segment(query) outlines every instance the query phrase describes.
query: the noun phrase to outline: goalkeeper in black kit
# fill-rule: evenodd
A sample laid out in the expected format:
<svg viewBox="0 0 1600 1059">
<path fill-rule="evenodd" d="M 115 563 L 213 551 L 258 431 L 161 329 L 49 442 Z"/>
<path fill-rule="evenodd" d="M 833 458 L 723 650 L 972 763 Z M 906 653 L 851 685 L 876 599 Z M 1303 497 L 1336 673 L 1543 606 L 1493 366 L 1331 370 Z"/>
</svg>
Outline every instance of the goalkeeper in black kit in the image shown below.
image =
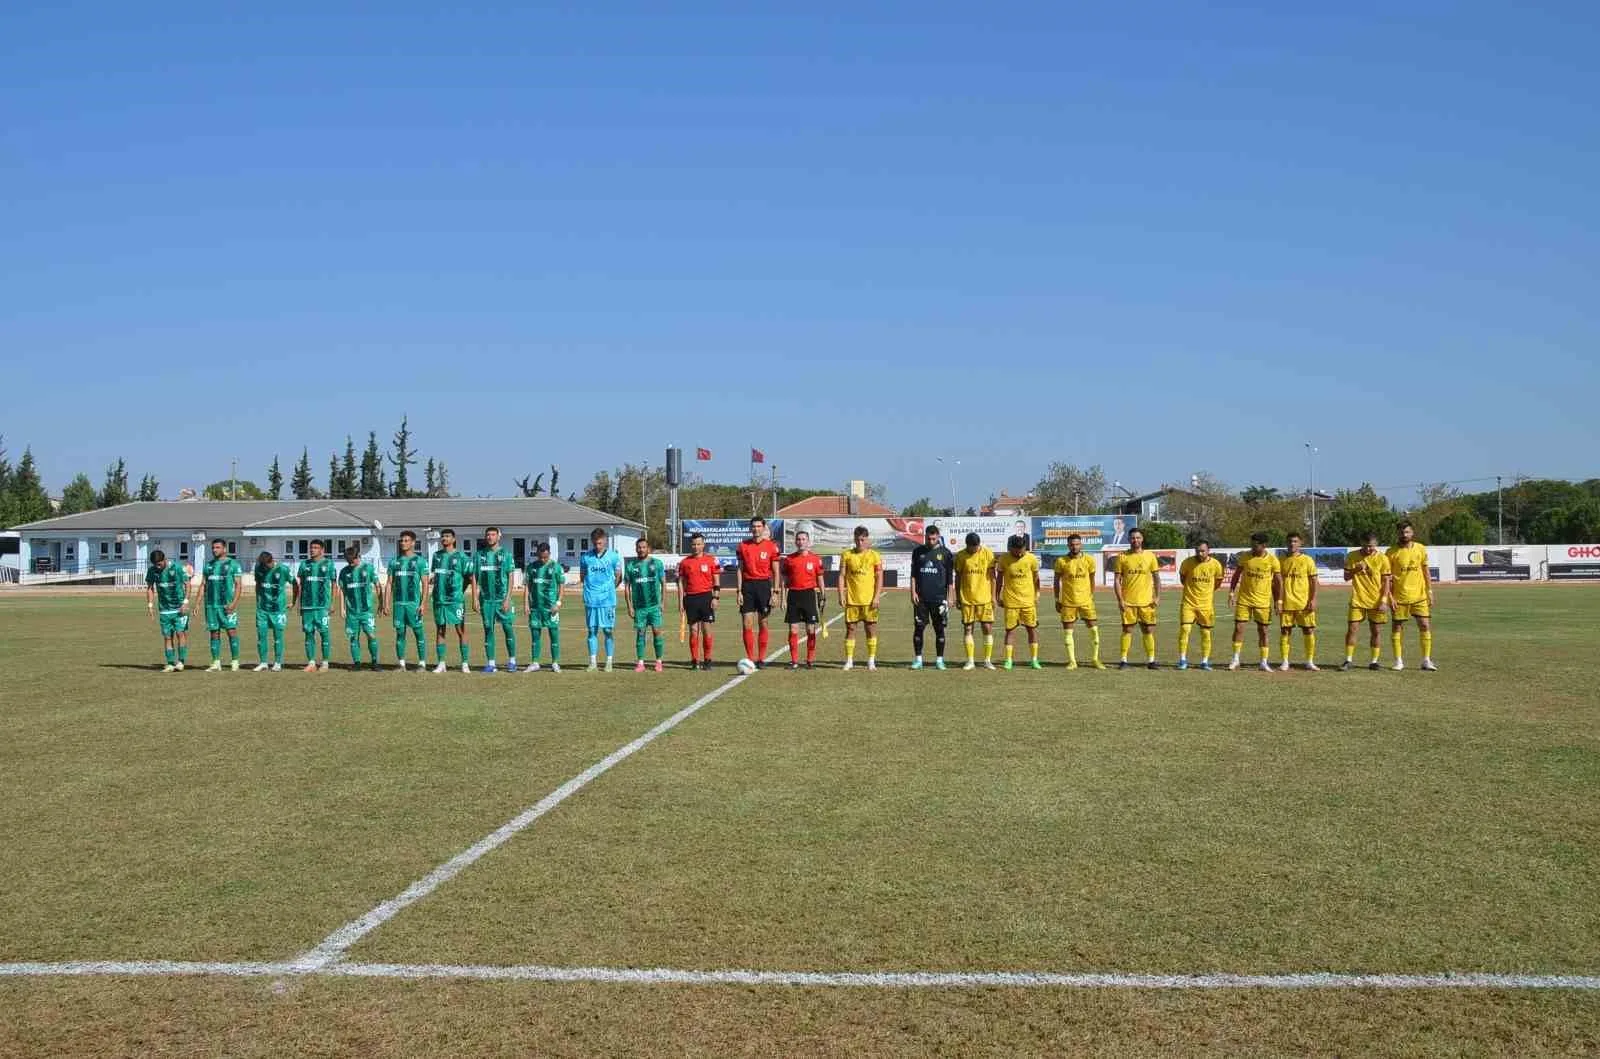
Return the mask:
<svg viewBox="0 0 1600 1059">
<path fill-rule="evenodd" d="M 925 542 L 912 551 L 911 584 L 914 613 L 913 646 L 916 654 L 911 669 L 922 669 L 924 665 L 924 643 L 926 627 L 932 623 L 935 636 L 935 668 L 944 671 L 949 594 L 954 580 L 954 555 L 943 543 L 939 527 L 930 524 L 925 531 Z"/>
</svg>

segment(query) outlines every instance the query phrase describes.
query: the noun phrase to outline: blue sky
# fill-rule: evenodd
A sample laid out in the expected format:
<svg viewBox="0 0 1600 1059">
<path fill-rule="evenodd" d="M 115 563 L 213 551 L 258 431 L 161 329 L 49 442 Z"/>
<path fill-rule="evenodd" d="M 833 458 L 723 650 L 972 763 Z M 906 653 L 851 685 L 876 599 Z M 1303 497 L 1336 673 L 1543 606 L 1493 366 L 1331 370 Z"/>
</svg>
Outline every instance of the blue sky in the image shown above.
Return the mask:
<svg viewBox="0 0 1600 1059">
<path fill-rule="evenodd" d="M 950 493 L 936 454 L 961 459 L 960 503 L 1031 484 L 1051 458 L 1094 464 L 1138 490 L 1206 469 L 1233 483 L 1303 484 L 1307 439 L 1319 445 L 1318 484 L 1593 475 L 1600 351 L 1600 10 L 1592 4 L 1437 3 L 1024 5 L 698 4 L 481 5 L 465 12 L 403 1 L 382 5 L 273 4 L 242 14 L 226 5 L 9 5 L 0 18 L 1 342 L 4 366 L 0 427 L 14 456 L 31 442 L 52 488 L 119 455 L 172 490 L 226 476 L 231 456 L 250 477 L 309 444 L 319 478 L 347 431 L 388 433 L 405 411 L 425 453 L 445 458 L 462 493 L 506 493 L 512 478 L 557 461 L 574 488 L 596 469 L 658 456 L 667 441 L 713 448 L 712 476 L 737 479 L 753 442 L 796 484 L 883 480 L 897 503 Z"/>
</svg>

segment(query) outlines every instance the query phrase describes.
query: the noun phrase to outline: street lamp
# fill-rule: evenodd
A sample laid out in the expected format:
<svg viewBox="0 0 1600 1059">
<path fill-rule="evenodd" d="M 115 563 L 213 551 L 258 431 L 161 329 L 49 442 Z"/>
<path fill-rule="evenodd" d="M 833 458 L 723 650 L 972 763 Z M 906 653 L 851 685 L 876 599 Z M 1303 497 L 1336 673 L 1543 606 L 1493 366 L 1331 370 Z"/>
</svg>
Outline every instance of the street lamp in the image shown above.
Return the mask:
<svg viewBox="0 0 1600 1059">
<path fill-rule="evenodd" d="M 961 464 L 960 459 L 954 458 L 948 460 L 943 456 L 936 457 L 937 462 L 946 468 L 948 474 L 950 489 L 951 506 L 950 511 L 953 518 L 957 513 L 957 505 L 956 470 Z"/>
<path fill-rule="evenodd" d="M 1308 493 L 1310 500 L 1310 526 L 1313 548 L 1317 547 L 1318 536 L 1316 512 L 1316 498 L 1314 460 L 1319 450 L 1308 441 L 1304 444 L 1308 458 Z"/>
</svg>

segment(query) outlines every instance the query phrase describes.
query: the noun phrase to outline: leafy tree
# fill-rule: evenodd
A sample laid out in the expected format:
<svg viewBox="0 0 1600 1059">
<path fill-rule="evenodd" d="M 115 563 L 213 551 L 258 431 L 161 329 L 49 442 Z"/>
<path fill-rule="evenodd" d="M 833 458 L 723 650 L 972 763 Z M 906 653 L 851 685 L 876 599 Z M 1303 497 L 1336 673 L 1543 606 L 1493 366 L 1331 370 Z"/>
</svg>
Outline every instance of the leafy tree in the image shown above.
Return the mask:
<svg viewBox="0 0 1600 1059">
<path fill-rule="evenodd" d="M 51 517 L 51 506 L 30 448 L 25 448 L 24 453 L 14 472 L 10 476 L 10 487 L 6 494 L 8 498 L 6 515 L 8 525 L 19 525 Z"/>
<path fill-rule="evenodd" d="M 1562 507 L 1546 509 L 1529 524 L 1527 536 L 1530 543 L 1541 544 L 1581 544 L 1600 543 L 1600 501 L 1584 498 Z"/>
<path fill-rule="evenodd" d="M 1458 509 L 1435 522 L 1427 536 L 1428 543 L 1436 545 L 1483 545 L 1486 541 L 1486 528 L 1482 520 L 1468 510 Z"/>
<path fill-rule="evenodd" d="M 291 489 L 295 498 L 301 500 L 307 500 L 316 498 L 318 494 L 315 488 L 307 449 L 303 448 L 302 456 L 296 466 L 291 481 Z"/>
<path fill-rule="evenodd" d="M 59 513 L 63 515 L 75 514 L 92 510 L 98 506 L 96 490 L 87 475 L 79 473 L 63 491 Z"/>
<path fill-rule="evenodd" d="M 411 443 L 411 435 L 408 425 L 408 417 L 402 416 L 402 422 L 392 438 L 392 450 L 387 459 L 395 470 L 395 477 L 391 491 L 395 498 L 409 498 L 415 495 L 410 487 L 408 468 L 418 462 L 416 452 Z"/>
<path fill-rule="evenodd" d="M 1277 488 L 1263 485 L 1253 485 L 1241 491 L 1240 498 L 1246 506 L 1253 508 L 1258 508 L 1265 504 L 1277 502 L 1282 498 L 1280 492 Z"/>
<path fill-rule="evenodd" d="M 281 500 L 284 480 L 277 455 L 275 454 L 267 477 L 268 483 L 268 493 L 271 500 Z"/>
<path fill-rule="evenodd" d="M 260 500 L 267 499 L 266 495 L 256 483 L 250 480 L 224 479 L 207 485 L 202 491 L 202 498 L 209 500 L 225 501 L 235 499 L 234 491 L 237 490 L 237 500 Z"/>
<path fill-rule="evenodd" d="M 977 515 L 977 511 L 975 507 L 969 506 L 964 513 L 967 517 L 973 517 Z"/>
<path fill-rule="evenodd" d="M 433 491 L 431 495 L 437 498 L 447 498 L 451 495 L 450 490 L 448 469 L 446 463 L 442 460 L 438 460 L 435 467 L 435 482 Z"/>
<path fill-rule="evenodd" d="M 550 477 L 549 494 L 552 498 L 558 495 L 557 489 L 559 480 L 559 467 L 553 463 L 550 468 Z"/>
<path fill-rule="evenodd" d="M 129 476 L 124 459 L 119 458 L 115 464 L 108 465 L 105 479 L 97 500 L 98 507 L 105 508 L 132 502 L 132 495 L 129 489 Z"/>
<path fill-rule="evenodd" d="M 885 483 L 877 482 L 866 482 L 865 487 L 866 498 L 876 503 L 887 505 L 888 501 L 888 488 Z"/>
<path fill-rule="evenodd" d="M 1187 543 L 1185 531 L 1174 524 L 1158 521 L 1140 521 L 1138 528 L 1144 532 L 1146 547 L 1154 549 L 1173 549 L 1185 547 Z"/>
<path fill-rule="evenodd" d="M 943 509 L 936 509 L 928 496 L 918 498 L 910 504 L 903 508 L 901 514 L 908 517 L 925 517 L 937 515 Z"/>
<path fill-rule="evenodd" d="M 384 461 L 379 449 L 375 431 L 369 431 L 369 439 L 361 461 L 358 491 L 362 499 L 380 499 L 388 495 L 388 488 L 385 480 Z"/>
<path fill-rule="evenodd" d="M 1103 469 L 1099 464 L 1085 469 L 1072 464 L 1057 461 L 1049 464 L 1043 477 L 1034 485 L 1032 492 L 1036 499 L 1037 512 L 1044 514 L 1066 514 L 1074 512 L 1094 512 L 1103 506 L 1108 482 Z"/>
<path fill-rule="evenodd" d="M 528 475 L 520 480 L 514 480 L 514 485 L 518 491 L 518 495 L 525 498 L 539 497 L 542 493 L 544 475 L 541 471 L 538 475 Z"/>
<path fill-rule="evenodd" d="M 1319 545 L 1354 547 L 1360 544 L 1365 533 L 1369 531 L 1377 533 L 1379 542 L 1387 546 L 1397 541 L 1397 519 L 1394 512 L 1369 484 L 1365 483 L 1355 491 L 1340 490 L 1327 509 L 1319 509 Z"/>
<path fill-rule="evenodd" d="M 137 498 L 140 502 L 151 502 L 160 500 L 159 489 L 159 483 L 155 475 L 148 473 L 142 476 Z"/>
</svg>

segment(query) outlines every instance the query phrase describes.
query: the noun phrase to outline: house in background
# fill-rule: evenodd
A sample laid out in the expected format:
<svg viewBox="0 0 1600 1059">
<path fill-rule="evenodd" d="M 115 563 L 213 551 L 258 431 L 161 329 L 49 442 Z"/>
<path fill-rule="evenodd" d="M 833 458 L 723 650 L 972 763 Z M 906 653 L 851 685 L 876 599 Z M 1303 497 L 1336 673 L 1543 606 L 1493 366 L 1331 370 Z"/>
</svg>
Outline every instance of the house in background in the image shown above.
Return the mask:
<svg viewBox="0 0 1600 1059">
<path fill-rule="evenodd" d="M 979 513 L 984 516 L 1009 517 L 1021 517 L 1029 515 L 1036 502 L 1036 498 L 1033 494 L 1011 495 L 1002 490 L 987 504 L 980 508 Z"/>
</svg>

